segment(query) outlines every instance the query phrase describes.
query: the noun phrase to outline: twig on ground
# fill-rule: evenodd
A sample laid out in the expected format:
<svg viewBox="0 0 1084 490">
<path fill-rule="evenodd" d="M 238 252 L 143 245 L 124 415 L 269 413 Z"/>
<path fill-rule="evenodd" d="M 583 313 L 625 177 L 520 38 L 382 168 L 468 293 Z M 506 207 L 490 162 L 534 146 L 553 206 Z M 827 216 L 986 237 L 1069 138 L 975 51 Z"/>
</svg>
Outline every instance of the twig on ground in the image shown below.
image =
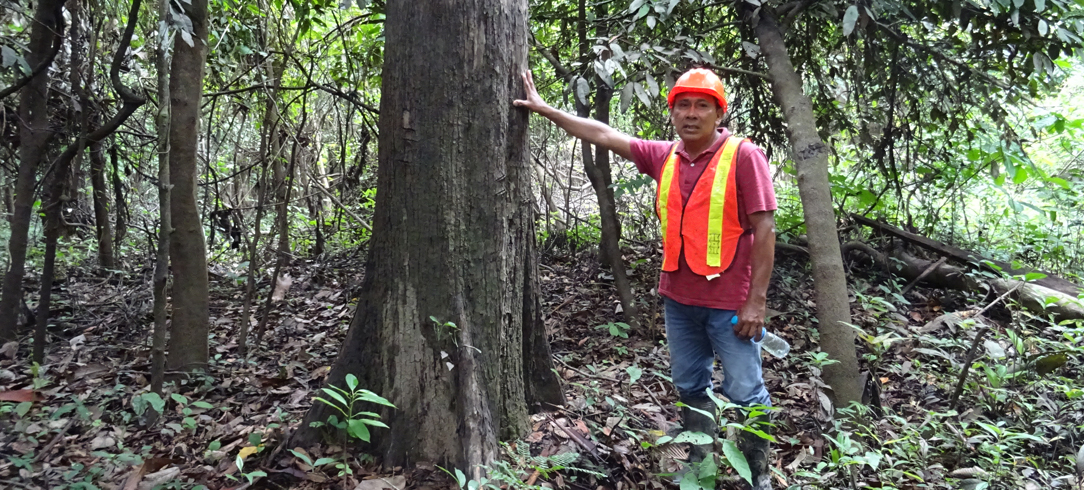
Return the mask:
<svg viewBox="0 0 1084 490">
<path fill-rule="evenodd" d="M 928 267 L 915 279 L 901 290 L 901 295 L 905 294 L 927 276 L 943 264 L 948 260 L 948 256 L 943 256 L 943 257 Z"/>
<path fill-rule="evenodd" d="M 978 346 L 991 328 L 985 325 L 977 334 L 968 351 L 957 382 L 956 387 L 949 404 L 950 409 L 955 410 L 967 379 L 971 365 L 974 360 Z M 1015 286 L 1000 296 L 974 315 L 974 318 L 979 318 L 989 309 L 1017 290 L 1024 282 L 1018 282 Z"/>
</svg>

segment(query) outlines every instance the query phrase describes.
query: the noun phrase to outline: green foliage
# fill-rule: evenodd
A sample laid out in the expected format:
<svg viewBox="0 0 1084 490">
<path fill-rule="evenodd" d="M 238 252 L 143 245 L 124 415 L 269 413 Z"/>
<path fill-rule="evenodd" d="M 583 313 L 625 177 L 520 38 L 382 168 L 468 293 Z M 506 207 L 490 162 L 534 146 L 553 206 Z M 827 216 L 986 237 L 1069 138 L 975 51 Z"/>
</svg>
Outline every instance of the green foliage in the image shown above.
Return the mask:
<svg viewBox="0 0 1084 490">
<path fill-rule="evenodd" d="M 360 402 L 371 403 L 388 407 L 395 408 L 393 404 L 384 398 L 368 390 L 359 388 L 357 378 L 352 374 L 345 375 L 346 390 L 332 385 L 321 389 L 330 398 L 314 397 L 314 401 L 318 401 L 332 408 L 340 414 L 342 419 L 335 415 L 329 415 L 326 425 L 344 431 L 350 438 L 365 442 L 369 442 L 370 437 L 369 426 L 387 428 L 387 425 L 379 421 L 379 415 L 373 412 L 358 410 Z M 316 421 L 309 424 L 314 427 L 321 427 L 326 424 Z"/>
<path fill-rule="evenodd" d="M 518 490 L 540 490 L 547 487 L 540 485 L 529 485 L 519 476 L 524 473 L 531 474 L 537 472 L 540 480 L 550 480 L 562 471 L 570 474 L 569 478 L 574 481 L 577 475 L 584 475 L 605 478 L 606 474 L 590 469 L 573 465 L 580 460 L 580 454 L 573 452 L 567 452 L 546 456 L 531 456 L 528 443 L 518 441 L 512 444 L 502 443 L 506 459 L 499 460 L 488 466 L 482 468 L 487 476 L 468 480 L 466 475 L 456 467 L 453 472 L 443 467 L 438 467 L 453 478 L 461 490 L 497 490 L 501 489 Z"/>
<path fill-rule="evenodd" d="M 611 336 L 627 339 L 628 337 L 628 333 L 631 329 L 631 326 L 623 322 L 612 322 L 601 325 L 595 327 L 596 330 L 607 330 Z"/>
</svg>

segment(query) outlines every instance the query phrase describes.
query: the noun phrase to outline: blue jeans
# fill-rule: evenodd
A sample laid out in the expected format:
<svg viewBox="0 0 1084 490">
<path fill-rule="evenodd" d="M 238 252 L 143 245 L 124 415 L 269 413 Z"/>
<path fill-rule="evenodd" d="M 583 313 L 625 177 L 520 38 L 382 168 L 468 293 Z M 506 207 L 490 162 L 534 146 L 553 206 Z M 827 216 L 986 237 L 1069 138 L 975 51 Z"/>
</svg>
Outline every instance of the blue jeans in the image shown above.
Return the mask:
<svg viewBox="0 0 1084 490">
<path fill-rule="evenodd" d="M 760 346 L 750 340 L 742 340 L 737 337 L 730 322 L 737 311 L 685 305 L 668 298 L 664 298 L 666 331 L 670 355 L 671 375 L 682 400 L 702 400 L 707 397 L 705 390 L 712 388 L 713 362 L 716 356 L 720 359 L 724 376 L 722 391 L 730 401 L 742 406 L 760 405 L 771 406 L 770 397 L 763 380 Z"/>
</svg>

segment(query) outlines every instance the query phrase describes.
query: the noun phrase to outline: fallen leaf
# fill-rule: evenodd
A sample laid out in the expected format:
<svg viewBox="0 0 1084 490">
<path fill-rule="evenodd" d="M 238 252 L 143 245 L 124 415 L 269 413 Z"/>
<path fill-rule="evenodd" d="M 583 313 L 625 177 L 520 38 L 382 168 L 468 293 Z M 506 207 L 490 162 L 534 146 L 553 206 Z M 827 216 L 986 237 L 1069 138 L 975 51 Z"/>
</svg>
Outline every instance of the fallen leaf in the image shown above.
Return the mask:
<svg viewBox="0 0 1084 490">
<path fill-rule="evenodd" d="M 294 280 L 288 274 L 284 274 L 278 278 L 275 289 L 272 296 L 272 301 L 277 302 L 283 300 Z"/>
<path fill-rule="evenodd" d="M 42 401 L 44 398 L 33 390 L 23 389 L 19 390 L 16 390 L 0 392 L 0 401 L 4 401 L 20 403 L 25 402 Z"/>
<path fill-rule="evenodd" d="M 238 455 L 244 460 L 244 459 L 253 454 L 258 452 L 258 447 L 252 446 L 243 447 L 240 451 Z"/>
<path fill-rule="evenodd" d="M 381 490 L 385 489 L 402 490 L 406 485 L 406 480 L 405 476 L 400 475 L 386 478 L 376 478 L 360 482 L 353 490 Z"/>
<path fill-rule="evenodd" d="M 145 475 L 142 481 L 137 485 L 137 490 L 151 490 L 158 486 L 170 481 L 177 477 L 180 473 L 181 467 L 173 466 L 154 473 Z"/>
<path fill-rule="evenodd" d="M 12 341 L 10 342 L 4 343 L 2 347 L 0 347 L 0 357 L 6 357 L 10 359 L 14 359 L 17 353 L 18 347 L 18 341 Z"/>
</svg>

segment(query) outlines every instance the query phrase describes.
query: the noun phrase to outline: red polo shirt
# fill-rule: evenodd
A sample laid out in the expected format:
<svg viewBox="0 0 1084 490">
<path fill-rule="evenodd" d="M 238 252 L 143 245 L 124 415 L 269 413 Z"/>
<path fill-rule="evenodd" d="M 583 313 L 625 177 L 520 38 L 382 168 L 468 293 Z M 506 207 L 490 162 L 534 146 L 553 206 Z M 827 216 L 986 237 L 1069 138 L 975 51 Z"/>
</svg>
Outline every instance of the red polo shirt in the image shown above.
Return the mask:
<svg viewBox="0 0 1084 490">
<path fill-rule="evenodd" d="M 766 156 L 758 146 L 747 142 L 739 147 L 735 172 L 740 225 L 748 231 L 740 238 L 732 265 L 718 277 L 710 280 L 691 271 L 682 252 L 677 271 L 660 273 L 659 293 L 682 304 L 728 310 L 737 310 L 743 305 L 748 295 L 751 276 L 751 254 L 754 237 L 749 225 L 747 215 L 755 212 L 776 210 L 777 206 Z M 724 128 L 720 128 L 720 136 L 712 146 L 699 155 L 691 156 L 685 151 L 683 142 L 678 142 L 677 151 L 680 167 L 680 186 L 683 202 L 687 202 L 694 186 L 714 154 L 731 134 Z M 631 146 L 633 160 L 639 171 L 652 177 L 657 183 L 673 142 L 632 139 Z"/>
</svg>

